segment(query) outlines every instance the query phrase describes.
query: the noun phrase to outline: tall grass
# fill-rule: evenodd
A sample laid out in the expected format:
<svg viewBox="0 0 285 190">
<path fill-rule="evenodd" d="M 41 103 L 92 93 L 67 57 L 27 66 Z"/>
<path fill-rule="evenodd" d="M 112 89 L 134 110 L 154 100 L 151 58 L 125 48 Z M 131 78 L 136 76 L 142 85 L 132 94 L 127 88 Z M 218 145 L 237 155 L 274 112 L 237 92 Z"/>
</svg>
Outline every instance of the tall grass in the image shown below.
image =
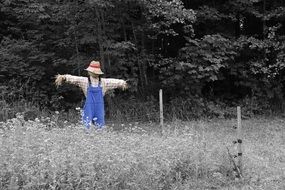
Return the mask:
<svg viewBox="0 0 285 190">
<path fill-rule="evenodd" d="M 280 119 L 268 120 L 252 120 L 244 122 L 244 179 L 237 181 L 225 147 L 230 147 L 231 151 L 236 152 L 232 143 L 236 132 L 232 128 L 234 120 L 186 122 L 177 121 L 167 124 L 162 134 L 154 128 L 147 125 L 124 125 L 120 130 L 111 128 L 101 131 L 93 131 L 89 134 L 85 134 L 80 124 L 63 128 L 46 129 L 46 125 L 38 121 L 25 121 L 20 117 L 5 123 L 1 123 L 2 127 L 0 138 L 1 145 L 0 154 L 0 189 L 236 189 L 241 186 L 245 189 L 285 189 L 284 166 L 285 148 L 284 131 L 285 121 Z"/>
</svg>

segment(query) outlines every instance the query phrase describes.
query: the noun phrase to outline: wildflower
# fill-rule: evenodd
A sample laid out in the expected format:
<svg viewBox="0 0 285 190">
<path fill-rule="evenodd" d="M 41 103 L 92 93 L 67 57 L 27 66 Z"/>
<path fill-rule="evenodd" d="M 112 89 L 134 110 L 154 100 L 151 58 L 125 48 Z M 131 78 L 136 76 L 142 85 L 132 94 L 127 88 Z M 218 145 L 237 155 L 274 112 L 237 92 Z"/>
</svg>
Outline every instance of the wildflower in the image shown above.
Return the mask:
<svg viewBox="0 0 285 190">
<path fill-rule="evenodd" d="M 75 110 L 79 111 L 80 109 L 80 107 L 76 107 Z"/>
<path fill-rule="evenodd" d="M 39 122 L 41 121 L 37 118 L 35 118 L 35 122 Z"/>
<path fill-rule="evenodd" d="M 59 114 L 59 111 L 55 111 L 55 114 Z"/>
</svg>

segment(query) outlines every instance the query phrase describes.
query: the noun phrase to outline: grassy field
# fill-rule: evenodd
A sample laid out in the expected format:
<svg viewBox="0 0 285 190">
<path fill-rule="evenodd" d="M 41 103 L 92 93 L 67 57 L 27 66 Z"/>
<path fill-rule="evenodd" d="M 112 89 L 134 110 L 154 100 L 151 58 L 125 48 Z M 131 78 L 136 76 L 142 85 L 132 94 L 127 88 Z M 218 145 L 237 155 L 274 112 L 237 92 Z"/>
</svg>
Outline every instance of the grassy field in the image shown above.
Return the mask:
<svg viewBox="0 0 285 190">
<path fill-rule="evenodd" d="M 109 125 L 108 129 L 101 131 L 92 130 L 90 134 L 85 134 L 82 126 L 66 124 L 66 128 L 48 128 L 47 124 L 43 124 L 38 121 L 25 122 L 18 118 L 5 123 L 1 123 L 0 130 L 0 189 L 164 189 L 262 189 L 266 190 L 275 189 L 285 190 L 285 120 L 280 118 L 243 120 L 243 142 L 244 154 L 243 159 L 244 169 L 243 173 L 244 177 L 240 180 L 236 178 L 226 148 L 229 148 L 232 154 L 236 154 L 236 146 L 232 143 L 235 139 L 235 120 L 219 120 L 186 122 L 176 121 L 166 124 L 162 134 L 157 124 L 141 124 L 137 123 Z"/>
</svg>

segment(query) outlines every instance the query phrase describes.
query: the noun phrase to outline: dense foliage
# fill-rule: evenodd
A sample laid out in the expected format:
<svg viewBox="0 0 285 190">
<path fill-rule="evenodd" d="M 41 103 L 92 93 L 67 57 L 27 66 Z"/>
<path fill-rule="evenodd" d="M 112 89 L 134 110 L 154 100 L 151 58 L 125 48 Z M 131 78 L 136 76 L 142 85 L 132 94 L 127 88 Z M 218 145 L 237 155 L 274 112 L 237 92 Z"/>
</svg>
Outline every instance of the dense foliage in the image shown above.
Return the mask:
<svg viewBox="0 0 285 190">
<path fill-rule="evenodd" d="M 128 92 L 124 94 L 126 102 L 130 96 L 147 100 L 153 96 L 157 96 L 158 87 L 165 89 L 165 101 L 176 107 L 186 101 L 188 111 L 200 114 L 216 109 L 217 105 L 224 107 L 240 104 L 248 108 L 250 113 L 258 113 L 264 110 L 284 110 L 285 78 L 285 43 L 284 39 L 285 29 L 285 2 L 280 0 L 203 0 L 87 0 L 48 0 L 44 1 L 26 0 L 0 0 L 0 72 L 1 104 L 8 104 L 23 99 L 56 109 L 66 109 L 83 98 L 77 89 L 68 86 L 58 89 L 53 85 L 54 75 L 58 73 L 68 73 L 76 75 L 85 75 L 84 69 L 92 59 L 100 60 L 107 77 L 112 77 L 128 79 L 131 86 Z"/>
</svg>

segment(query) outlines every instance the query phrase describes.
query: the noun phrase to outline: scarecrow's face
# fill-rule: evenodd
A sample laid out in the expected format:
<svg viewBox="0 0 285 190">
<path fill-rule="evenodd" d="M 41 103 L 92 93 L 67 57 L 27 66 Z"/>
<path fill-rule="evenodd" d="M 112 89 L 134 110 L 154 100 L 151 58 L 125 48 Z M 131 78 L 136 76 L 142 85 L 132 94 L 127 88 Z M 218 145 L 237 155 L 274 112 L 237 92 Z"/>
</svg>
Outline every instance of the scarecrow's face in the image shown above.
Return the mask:
<svg viewBox="0 0 285 190">
<path fill-rule="evenodd" d="M 99 75 L 91 72 L 88 72 L 89 76 L 93 77 L 94 78 L 99 78 Z"/>
</svg>

